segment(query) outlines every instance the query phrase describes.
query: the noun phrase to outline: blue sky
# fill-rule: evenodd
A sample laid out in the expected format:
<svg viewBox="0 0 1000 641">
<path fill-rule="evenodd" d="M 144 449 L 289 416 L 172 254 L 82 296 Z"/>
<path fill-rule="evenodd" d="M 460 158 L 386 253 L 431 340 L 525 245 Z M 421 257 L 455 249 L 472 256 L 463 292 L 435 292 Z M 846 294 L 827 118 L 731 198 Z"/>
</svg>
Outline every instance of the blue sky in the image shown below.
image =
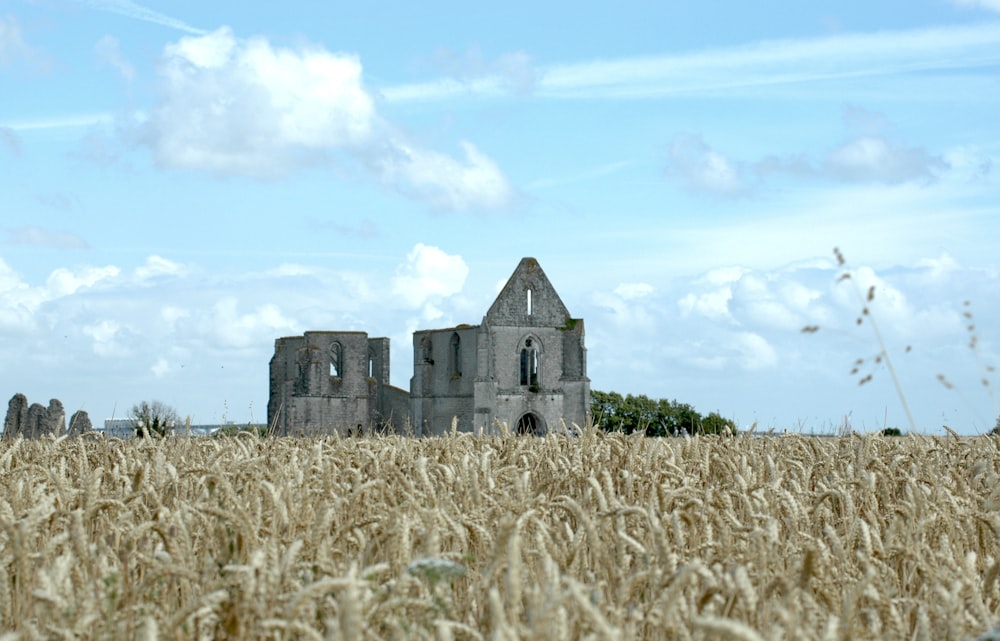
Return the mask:
<svg viewBox="0 0 1000 641">
<path fill-rule="evenodd" d="M 976 433 L 991 428 L 998 413 L 1000 328 L 1000 1 L 618 3 L 583 10 L 578 4 L 536 3 L 237 3 L 35 0 L 0 4 L 0 394 L 25 393 L 33 403 L 56 397 L 100 422 L 144 399 L 162 399 L 198 423 L 265 421 L 270 356 L 275 338 L 320 329 L 363 330 L 393 339 L 393 383 L 409 388 L 412 330 L 478 322 L 522 256 L 536 256 L 573 314 L 585 320 L 592 388 L 671 398 L 762 428 L 831 432 L 848 417 L 854 429 L 910 428 L 868 319 L 876 321 L 919 431 Z M 841 248 L 854 277 L 843 281 L 832 248 Z M 857 326 L 862 299 L 874 285 L 871 315 Z"/>
</svg>

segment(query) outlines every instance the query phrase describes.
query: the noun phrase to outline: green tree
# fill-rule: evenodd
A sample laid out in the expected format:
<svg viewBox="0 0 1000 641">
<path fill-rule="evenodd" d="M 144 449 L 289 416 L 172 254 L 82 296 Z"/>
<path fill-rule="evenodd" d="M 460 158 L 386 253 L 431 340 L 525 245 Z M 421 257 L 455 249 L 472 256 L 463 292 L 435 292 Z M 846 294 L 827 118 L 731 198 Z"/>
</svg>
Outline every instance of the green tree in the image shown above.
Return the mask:
<svg viewBox="0 0 1000 641">
<path fill-rule="evenodd" d="M 738 430 L 733 420 L 722 417 L 718 412 L 712 412 L 701 421 L 701 433 L 705 434 L 722 435 L 736 435 Z"/>
<path fill-rule="evenodd" d="M 996 420 L 996 422 L 995 426 L 989 433 L 989 434 L 996 435 L 1000 436 L 1000 416 L 998 416 Z"/>
<path fill-rule="evenodd" d="M 156 437 L 163 437 L 170 434 L 178 422 L 178 414 L 174 408 L 159 401 L 143 401 L 133 406 L 130 412 L 129 418 L 137 437 L 151 436 Z"/>
<path fill-rule="evenodd" d="M 639 432 L 651 437 L 658 436 L 669 436 L 681 433 L 720 433 L 716 431 L 707 432 L 702 424 L 704 419 L 691 405 L 668 399 L 652 399 L 644 395 L 622 395 L 616 392 L 604 392 L 593 390 L 591 394 L 591 411 L 596 426 L 605 431 L 618 431 L 628 434 Z M 710 424 L 710 429 L 715 430 L 731 427 L 735 431 L 735 425 L 720 418 L 724 422 L 720 428 L 714 418 Z"/>
</svg>

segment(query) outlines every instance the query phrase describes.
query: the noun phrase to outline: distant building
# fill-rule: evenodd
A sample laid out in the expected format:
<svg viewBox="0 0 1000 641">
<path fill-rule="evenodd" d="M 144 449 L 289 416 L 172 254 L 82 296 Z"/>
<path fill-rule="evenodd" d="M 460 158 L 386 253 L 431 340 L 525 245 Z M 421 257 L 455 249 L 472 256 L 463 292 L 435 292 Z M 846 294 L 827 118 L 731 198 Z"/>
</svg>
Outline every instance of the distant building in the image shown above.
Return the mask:
<svg viewBox="0 0 1000 641">
<path fill-rule="evenodd" d="M 365 332 L 313 331 L 298 337 L 278 338 L 270 365 L 270 393 L 267 419 L 278 435 L 304 435 L 381 430 L 420 435 L 440 435 L 452 429 L 480 434 L 496 433 L 499 422 L 520 433 L 542 434 L 586 425 L 590 402 L 590 383 L 587 377 L 583 319 L 573 318 L 535 259 L 522 259 L 480 324 L 414 332 L 414 370 L 409 393 L 389 384 L 389 338 L 369 338 Z"/>
<path fill-rule="evenodd" d="M 95 428 L 94 431 L 108 437 L 124 439 L 133 438 L 135 434 L 133 419 L 123 418 L 114 419 L 110 418 L 104 420 L 103 428 Z"/>
</svg>

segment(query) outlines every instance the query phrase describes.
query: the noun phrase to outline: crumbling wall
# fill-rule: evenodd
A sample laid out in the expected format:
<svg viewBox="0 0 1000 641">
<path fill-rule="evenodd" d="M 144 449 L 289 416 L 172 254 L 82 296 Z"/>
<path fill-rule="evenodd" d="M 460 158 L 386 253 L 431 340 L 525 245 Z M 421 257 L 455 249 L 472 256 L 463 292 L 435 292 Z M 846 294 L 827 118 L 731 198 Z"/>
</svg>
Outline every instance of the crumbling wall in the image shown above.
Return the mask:
<svg viewBox="0 0 1000 641">
<path fill-rule="evenodd" d="M 51 399 L 47 407 L 38 403 L 30 404 L 25 394 L 17 393 L 10 399 L 4 423 L 3 438 L 8 439 L 20 438 L 33 439 L 49 436 L 59 437 L 66 433 L 66 412 L 60 399 Z M 91 422 L 86 412 L 81 410 L 72 416 L 69 434 L 75 436 L 92 429 Z"/>
<path fill-rule="evenodd" d="M 87 411 L 79 410 L 71 416 L 67 434 L 71 437 L 78 436 L 93 430 L 92 423 Z"/>
</svg>

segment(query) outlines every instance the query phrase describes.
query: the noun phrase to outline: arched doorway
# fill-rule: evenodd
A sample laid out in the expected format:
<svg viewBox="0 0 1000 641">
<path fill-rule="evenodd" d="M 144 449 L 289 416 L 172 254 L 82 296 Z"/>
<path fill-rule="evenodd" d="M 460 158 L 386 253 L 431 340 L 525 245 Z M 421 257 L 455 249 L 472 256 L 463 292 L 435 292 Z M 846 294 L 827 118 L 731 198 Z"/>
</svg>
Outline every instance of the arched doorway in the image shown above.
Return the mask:
<svg viewBox="0 0 1000 641">
<path fill-rule="evenodd" d="M 545 434 L 545 428 L 542 419 L 532 412 L 527 412 L 519 418 L 516 428 L 517 435 L 533 435 L 540 436 Z"/>
</svg>

